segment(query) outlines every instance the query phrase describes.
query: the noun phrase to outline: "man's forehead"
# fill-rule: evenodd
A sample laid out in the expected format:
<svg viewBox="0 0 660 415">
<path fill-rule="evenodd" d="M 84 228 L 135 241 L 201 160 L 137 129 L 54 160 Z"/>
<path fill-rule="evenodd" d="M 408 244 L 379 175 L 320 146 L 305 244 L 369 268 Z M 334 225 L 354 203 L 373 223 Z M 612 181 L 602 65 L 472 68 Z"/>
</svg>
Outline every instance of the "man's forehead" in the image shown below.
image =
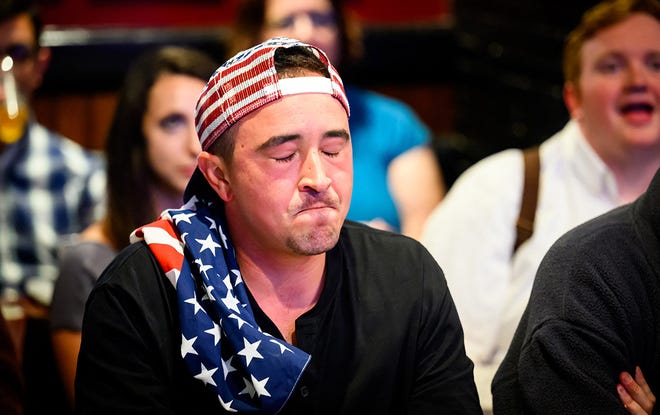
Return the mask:
<svg viewBox="0 0 660 415">
<path fill-rule="evenodd" d="M 348 117 L 341 103 L 332 96 L 325 94 L 299 94 L 285 97 L 277 101 L 272 102 L 252 112 L 236 123 L 232 128 L 238 137 L 253 137 L 257 135 L 264 141 L 272 137 L 297 135 L 303 138 L 312 131 L 320 136 L 328 132 L 344 130 L 348 132 Z"/>
<path fill-rule="evenodd" d="M 647 48 L 660 49 L 660 21 L 647 14 L 641 13 L 636 13 L 623 20 L 602 29 L 597 32 L 589 39 L 585 41 L 582 50 L 589 49 L 593 50 L 616 49 Z"/>
<path fill-rule="evenodd" d="M 348 117 L 344 108 L 340 101 L 331 95 L 320 93 L 301 93 L 292 95 L 286 96 L 276 101 L 271 102 L 253 111 L 244 118 L 249 119 L 268 119 L 272 123 L 284 124 L 309 123 L 322 123 L 332 121 L 344 121 L 347 125 L 348 121 Z"/>
</svg>

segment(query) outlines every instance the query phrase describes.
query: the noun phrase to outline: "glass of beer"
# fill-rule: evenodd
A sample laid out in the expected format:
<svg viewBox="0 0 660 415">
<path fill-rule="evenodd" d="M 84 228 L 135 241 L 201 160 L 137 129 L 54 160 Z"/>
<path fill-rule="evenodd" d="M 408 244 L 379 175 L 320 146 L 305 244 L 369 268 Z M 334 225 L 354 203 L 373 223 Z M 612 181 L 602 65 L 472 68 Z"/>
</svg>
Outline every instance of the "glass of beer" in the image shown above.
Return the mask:
<svg viewBox="0 0 660 415">
<path fill-rule="evenodd" d="M 28 120 L 28 111 L 25 100 L 18 88 L 13 73 L 13 59 L 9 56 L 5 56 L 0 62 L 0 142 L 3 144 L 10 144 L 15 142 L 22 136 Z"/>
</svg>

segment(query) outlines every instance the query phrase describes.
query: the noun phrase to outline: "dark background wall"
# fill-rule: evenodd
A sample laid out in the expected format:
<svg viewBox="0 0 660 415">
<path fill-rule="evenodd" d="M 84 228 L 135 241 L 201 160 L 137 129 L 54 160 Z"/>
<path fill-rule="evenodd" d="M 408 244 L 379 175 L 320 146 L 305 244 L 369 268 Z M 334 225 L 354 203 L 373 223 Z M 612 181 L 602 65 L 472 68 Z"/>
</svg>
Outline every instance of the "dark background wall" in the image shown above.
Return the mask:
<svg viewBox="0 0 660 415">
<path fill-rule="evenodd" d="M 480 143 L 486 153 L 509 147 L 523 147 L 540 142 L 554 133 L 569 119 L 562 98 L 562 88 L 563 78 L 561 70 L 563 40 L 570 30 L 578 24 L 581 14 L 597 2 L 593 0 L 554 1 L 482 0 L 456 0 L 454 9 L 455 25 L 453 30 L 457 54 L 454 60 L 456 69 L 454 82 L 457 110 L 455 124 L 457 130 Z"/>
<path fill-rule="evenodd" d="M 536 144 L 558 130 L 569 118 L 562 101 L 561 55 L 563 39 L 585 10 L 597 2 L 590 0 L 522 2 L 515 0 L 412 0 L 349 0 L 348 4 L 363 23 L 365 57 L 357 64 L 343 70 L 344 79 L 402 99 L 411 105 L 435 133 L 438 153 L 450 175 L 457 174 L 473 161 L 501 149 Z M 53 49 L 53 61 L 35 105 L 39 120 L 90 147 L 101 148 L 114 106 L 116 91 L 131 60 L 145 49 L 164 44 L 182 44 L 206 50 L 220 60 L 225 59 L 227 28 L 232 21 L 237 0 L 41 0 L 48 27 L 43 41 Z"/>
</svg>

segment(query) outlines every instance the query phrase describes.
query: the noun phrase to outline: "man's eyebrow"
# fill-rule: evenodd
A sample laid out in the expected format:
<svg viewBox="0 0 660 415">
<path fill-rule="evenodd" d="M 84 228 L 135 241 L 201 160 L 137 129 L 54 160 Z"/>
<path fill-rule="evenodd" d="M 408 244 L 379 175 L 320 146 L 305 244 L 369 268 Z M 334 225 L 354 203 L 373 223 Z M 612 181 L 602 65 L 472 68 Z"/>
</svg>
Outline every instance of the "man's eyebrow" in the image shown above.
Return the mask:
<svg viewBox="0 0 660 415">
<path fill-rule="evenodd" d="M 625 52 L 618 50 L 609 50 L 602 53 L 599 57 L 598 55 L 598 59 L 606 59 L 610 58 L 621 59 L 625 59 Z"/>
<path fill-rule="evenodd" d="M 348 141 L 350 139 L 350 135 L 347 130 L 343 129 L 339 129 L 335 130 L 330 130 L 323 134 L 324 138 L 329 138 L 336 137 L 343 138 Z"/>
<path fill-rule="evenodd" d="M 270 138 L 266 141 L 257 147 L 257 151 L 261 152 L 280 145 L 290 141 L 298 140 L 303 137 L 299 134 L 290 134 L 288 135 L 284 135 L 274 136 Z M 350 138 L 350 135 L 347 130 L 343 129 L 338 129 L 336 130 L 330 130 L 324 133 L 323 136 L 325 138 L 344 138 L 347 142 Z"/>
<path fill-rule="evenodd" d="M 298 134 L 289 134 L 291 135 L 286 135 L 274 136 L 270 138 L 259 146 L 256 151 L 264 151 L 271 148 L 278 146 L 287 142 L 300 139 L 302 137 Z"/>
</svg>

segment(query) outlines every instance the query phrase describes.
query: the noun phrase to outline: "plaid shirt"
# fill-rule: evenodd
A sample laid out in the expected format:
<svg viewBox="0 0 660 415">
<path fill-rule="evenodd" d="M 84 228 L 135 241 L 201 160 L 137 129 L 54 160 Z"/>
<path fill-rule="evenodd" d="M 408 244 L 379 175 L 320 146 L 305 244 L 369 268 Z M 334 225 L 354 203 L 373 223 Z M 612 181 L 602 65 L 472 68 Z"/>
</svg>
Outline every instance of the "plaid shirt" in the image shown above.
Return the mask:
<svg viewBox="0 0 660 415">
<path fill-rule="evenodd" d="M 105 176 L 103 159 L 68 139 L 48 130 L 35 122 L 30 122 L 25 136 L 15 144 L 7 146 L 0 154 L 0 287 L 3 291 L 13 289 L 46 304 L 50 303 L 53 283 L 57 275 L 57 251 L 62 236 L 78 232 L 101 216 L 105 191 Z"/>
</svg>

